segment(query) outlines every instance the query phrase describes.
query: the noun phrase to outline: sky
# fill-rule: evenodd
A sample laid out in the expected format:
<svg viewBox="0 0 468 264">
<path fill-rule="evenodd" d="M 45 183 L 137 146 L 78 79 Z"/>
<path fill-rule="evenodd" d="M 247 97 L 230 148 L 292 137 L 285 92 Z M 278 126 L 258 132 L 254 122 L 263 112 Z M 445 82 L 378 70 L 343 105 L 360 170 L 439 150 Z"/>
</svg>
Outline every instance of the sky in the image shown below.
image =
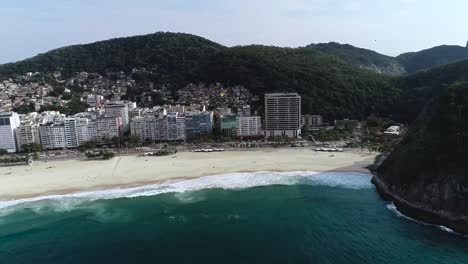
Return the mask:
<svg viewBox="0 0 468 264">
<path fill-rule="evenodd" d="M 111 38 L 145 34 L 161 31 L 182 32 L 198 35 L 227 46 L 258 44 L 293 47 L 304 46 L 309 44 L 334 41 L 371 49 L 384 54 L 394 56 L 405 52 L 416 51 L 444 44 L 465 46 L 468 40 L 468 0 L 266 0 L 0 0 L 0 63 L 14 62 L 63 46 L 88 43 Z"/>
</svg>

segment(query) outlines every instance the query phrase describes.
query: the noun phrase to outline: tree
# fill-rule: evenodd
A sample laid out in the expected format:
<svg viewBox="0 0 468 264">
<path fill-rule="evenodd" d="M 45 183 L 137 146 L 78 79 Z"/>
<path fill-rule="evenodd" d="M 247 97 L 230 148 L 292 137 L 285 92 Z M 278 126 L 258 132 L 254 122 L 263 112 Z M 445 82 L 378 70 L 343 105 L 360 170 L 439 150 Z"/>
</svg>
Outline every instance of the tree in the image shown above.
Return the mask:
<svg viewBox="0 0 468 264">
<path fill-rule="evenodd" d="M 5 155 L 9 153 L 6 149 L 0 149 L 0 156 L 3 155 Z"/>
<path fill-rule="evenodd" d="M 125 143 L 128 143 L 130 145 L 138 145 L 136 144 L 140 143 L 140 138 L 136 136 L 129 136 L 124 139 Z"/>
<path fill-rule="evenodd" d="M 114 137 L 111 139 L 113 144 L 116 146 L 119 146 L 120 148 L 121 141 L 120 137 L 114 136 L 116 137 Z"/>
<path fill-rule="evenodd" d="M 31 143 L 29 144 L 24 144 L 20 147 L 22 148 L 24 152 L 33 153 L 33 152 L 37 152 L 41 151 L 41 145 L 37 143 Z"/>
<path fill-rule="evenodd" d="M 84 151 L 96 148 L 97 144 L 97 142 L 93 141 L 86 141 L 88 142 L 83 142 L 79 147 L 79 151 L 84 152 Z"/>
</svg>

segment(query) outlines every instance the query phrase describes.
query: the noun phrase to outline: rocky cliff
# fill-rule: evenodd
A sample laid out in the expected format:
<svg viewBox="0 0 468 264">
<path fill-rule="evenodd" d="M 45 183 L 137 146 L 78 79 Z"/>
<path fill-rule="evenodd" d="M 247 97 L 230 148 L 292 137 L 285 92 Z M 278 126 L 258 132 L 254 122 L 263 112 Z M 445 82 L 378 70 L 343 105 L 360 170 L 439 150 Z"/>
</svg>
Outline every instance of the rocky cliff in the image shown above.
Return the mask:
<svg viewBox="0 0 468 264">
<path fill-rule="evenodd" d="M 403 141 L 396 151 L 390 154 L 378 169 L 374 181 L 380 193 L 386 198 L 393 201 L 402 212 L 412 217 L 439 225 L 443 225 L 462 233 L 468 234 L 468 82 L 457 82 L 436 92 L 432 98 L 427 104 Z"/>
</svg>

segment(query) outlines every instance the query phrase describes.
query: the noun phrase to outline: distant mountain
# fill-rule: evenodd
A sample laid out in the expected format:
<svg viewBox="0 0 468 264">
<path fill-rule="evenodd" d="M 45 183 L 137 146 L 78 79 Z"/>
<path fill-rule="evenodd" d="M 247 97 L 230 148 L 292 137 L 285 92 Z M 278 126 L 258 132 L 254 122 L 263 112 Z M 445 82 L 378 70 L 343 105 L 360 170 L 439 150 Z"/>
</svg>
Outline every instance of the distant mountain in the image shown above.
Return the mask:
<svg viewBox="0 0 468 264">
<path fill-rule="evenodd" d="M 345 61 L 354 65 L 379 73 L 395 76 L 410 74 L 420 71 L 451 63 L 468 58 L 468 47 L 454 46 L 440 46 L 425 50 L 407 53 L 394 57 L 383 55 L 373 51 L 352 46 L 352 45 L 329 42 L 331 43 L 312 44 L 306 47 L 317 49 L 325 53 L 336 56 Z"/>
<path fill-rule="evenodd" d="M 314 49 L 306 48 L 295 49 L 261 46 L 249 46 L 228 48 L 197 36 L 177 33 L 157 33 L 148 35 L 108 40 L 85 45 L 77 45 L 54 50 L 23 61 L 0 66 L 0 79 L 35 71 L 51 73 L 60 68 L 65 75 L 83 71 L 101 73 L 120 71 L 131 73 L 133 68 L 142 68 L 151 69 L 151 75 L 139 76 L 136 90 L 129 89 L 127 93 L 130 97 L 139 93 L 138 87 L 148 87 L 150 81 L 156 85 L 168 85 L 174 90 L 180 89 L 190 83 L 222 83 L 226 85 L 243 85 L 255 94 L 261 96 L 268 91 L 295 91 L 303 96 L 303 112 L 322 114 L 328 119 L 341 118 L 365 118 L 372 113 L 387 115 L 386 110 L 394 103 L 392 95 L 397 94 L 392 88 L 388 77 L 360 69 L 336 57 Z"/>
<path fill-rule="evenodd" d="M 410 73 L 413 73 L 421 70 L 425 70 L 431 68 L 447 64 L 464 59 L 468 59 L 468 47 L 452 46 L 444 45 L 424 50 L 417 52 L 405 53 L 397 57 L 396 58 L 401 65 Z"/>
<path fill-rule="evenodd" d="M 306 47 L 317 49 L 325 53 L 336 56 L 347 62 L 372 71 L 388 75 L 397 76 L 406 74 L 405 68 L 394 58 L 389 56 L 383 55 L 371 50 L 360 48 L 347 44 L 341 44 L 334 42 L 326 43 L 312 44 Z"/>
</svg>

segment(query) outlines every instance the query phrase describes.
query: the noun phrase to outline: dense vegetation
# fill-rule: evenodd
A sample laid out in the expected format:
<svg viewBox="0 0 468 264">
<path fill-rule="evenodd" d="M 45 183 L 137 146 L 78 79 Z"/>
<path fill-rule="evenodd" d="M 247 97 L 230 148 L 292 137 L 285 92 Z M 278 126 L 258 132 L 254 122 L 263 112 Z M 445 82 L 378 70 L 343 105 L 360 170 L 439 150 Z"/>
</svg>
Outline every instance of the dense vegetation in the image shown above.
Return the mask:
<svg viewBox="0 0 468 264">
<path fill-rule="evenodd" d="M 399 92 L 392 89 L 389 78 L 359 69 L 336 58 L 311 49 L 290 49 L 261 46 L 234 47 L 223 52 L 223 56 L 217 56 L 210 59 L 211 66 L 206 67 L 206 81 L 220 80 L 228 84 L 238 84 L 246 86 L 255 94 L 262 95 L 266 92 L 282 92 L 286 91 L 297 92 L 303 97 L 303 112 L 308 113 L 316 113 L 324 115 L 329 119 L 338 118 L 364 118 L 371 113 L 375 112 L 386 115 L 387 106 L 393 103 L 391 95 Z"/>
<path fill-rule="evenodd" d="M 418 52 L 405 53 L 395 58 L 405 67 L 408 73 L 413 73 L 418 71 L 427 69 L 451 63 L 464 59 L 468 59 L 468 47 L 454 46 L 444 45 L 440 46 Z"/>
<path fill-rule="evenodd" d="M 345 118 L 365 119 L 371 114 L 387 117 L 403 122 L 411 122 L 431 95 L 441 87 L 454 81 L 466 79 L 468 61 L 464 61 L 403 78 L 393 78 L 356 67 L 355 63 L 393 63 L 393 59 L 374 52 L 334 43 L 295 49 L 264 46 L 248 46 L 228 48 L 205 39 L 193 35 L 170 33 L 157 33 L 148 35 L 108 40 L 85 45 L 77 45 L 54 50 L 20 62 L 0 66 L 0 79 L 35 71 L 48 73 L 60 69 L 65 75 L 83 71 L 107 74 L 114 72 L 124 71 L 131 74 L 138 84 L 135 88 L 127 90 L 127 98 L 133 99 L 149 88 L 148 82 L 154 83 L 155 87 L 165 86 L 175 91 L 191 83 L 222 83 L 226 85 L 244 85 L 253 93 L 261 96 L 266 92 L 294 91 L 303 95 L 303 113 L 323 114 L 326 119 Z M 58 109 L 70 114 L 84 110 L 87 106 L 72 99 L 68 105 L 70 110 Z M 335 53 L 340 50 L 340 57 L 327 53 Z M 133 68 L 146 69 L 131 73 Z M 53 92 L 62 93 L 58 86 Z M 73 96 L 80 94 L 72 88 Z"/>
<path fill-rule="evenodd" d="M 394 85 L 399 88 L 403 92 L 396 96 L 395 101 L 396 103 L 391 106 L 389 110 L 392 114 L 391 117 L 395 120 L 406 122 L 411 122 L 416 118 L 428 100 L 444 92 L 449 85 L 458 81 L 468 81 L 468 60 L 458 62 L 425 71 L 402 78 L 395 79 Z"/>
<path fill-rule="evenodd" d="M 371 50 L 355 47 L 351 45 L 347 44 L 341 44 L 334 42 L 327 43 L 313 44 L 306 47 L 319 50 L 325 53 L 336 56 L 341 59 L 351 64 L 367 69 L 377 72 L 390 75 L 402 75 L 406 73 L 405 68 L 394 58 L 389 56 L 383 55 Z"/>
<path fill-rule="evenodd" d="M 422 70 L 426 70 L 432 68 L 452 63 L 464 59 L 468 59 L 468 47 L 454 46 L 444 45 L 416 52 L 405 53 L 395 57 L 386 56 L 373 51 L 356 47 L 350 45 L 331 42 L 331 43 L 312 44 L 307 47 L 317 49 L 325 53 L 336 56 L 341 59 L 351 64 L 377 72 L 392 75 L 412 74 Z"/>
<path fill-rule="evenodd" d="M 122 71 L 129 72 L 134 68 L 149 67 L 159 74 L 160 82 L 172 83 L 179 81 L 187 81 L 192 77 L 191 72 L 196 70 L 209 54 L 223 48 L 222 46 L 202 38 L 187 34 L 157 33 L 148 35 L 114 39 L 83 45 L 77 45 L 56 49 L 23 61 L 2 65 L 0 69 L 0 77 L 5 78 L 29 72 L 51 72 L 61 69 L 64 74 L 70 74 L 83 71 L 99 73 L 116 72 Z"/>
<path fill-rule="evenodd" d="M 157 86 L 165 86 L 175 90 L 183 87 L 189 83 L 222 83 L 226 85 L 242 85 L 250 89 L 254 94 L 261 95 L 267 91 L 296 91 L 303 96 L 303 112 L 323 114 L 328 118 L 364 118 L 371 113 L 387 114 L 388 106 L 394 103 L 392 95 L 399 93 L 392 89 L 388 78 L 356 67 L 337 58 L 316 50 L 307 48 L 292 49 L 261 46 L 252 46 L 228 48 L 193 35 L 168 33 L 157 33 L 149 35 L 109 40 L 86 45 L 71 46 L 49 52 L 24 61 L 0 66 L 0 77 L 8 77 L 33 71 L 50 72 L 60 69 L 68 75 L 79 71 L 95 72 L 103 74 L 115 71 L 124 71 L 130 73 L 132 69 L 144 67 L 149 70 L 132 74 L 139 85 L 134 89 L 128 89 L 127 94 L 130 100 L 142 92 L 147 83 L 152 82 Z"/>
<path fill-rule="evenodd" d="M 397 149 L 387 159 L 379 169 L 379 175 L 397 194 L 414 203 L 420 203 L 432 210 L 446 210 L 450 212 L 468 214 L 468 208 L 465 203 L 468 198 L 468 165 L 466 161 L 468 157 L 468 82 L 456 82 L 443 89 L 428 102 L 410 130 L 408 135 Z"/>
</svg>

